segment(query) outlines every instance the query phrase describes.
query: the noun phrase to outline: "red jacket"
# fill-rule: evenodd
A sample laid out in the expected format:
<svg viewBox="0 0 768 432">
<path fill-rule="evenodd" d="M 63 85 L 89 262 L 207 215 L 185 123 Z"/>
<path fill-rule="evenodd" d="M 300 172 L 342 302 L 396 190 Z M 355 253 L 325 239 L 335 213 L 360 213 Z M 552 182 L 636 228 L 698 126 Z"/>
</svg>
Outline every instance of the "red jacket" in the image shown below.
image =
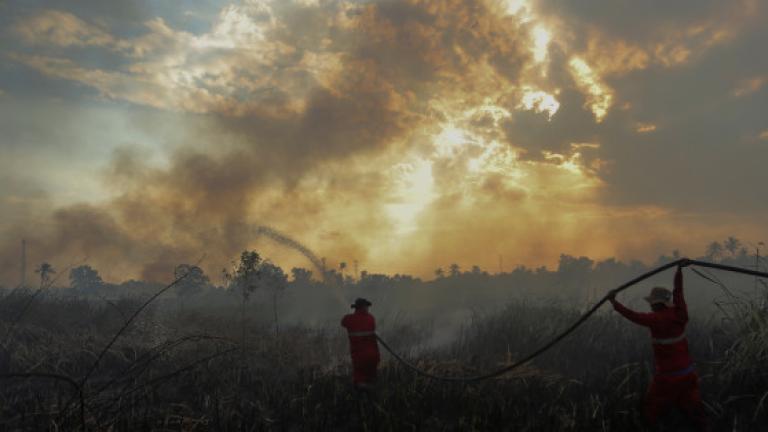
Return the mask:
<svg viewBox="0 0 768 432">
<path fill-rule="evenodd" d="M 353 359 L 372 358 L 379 359 L 379 351 L 375 333 L 375 319 L 371 314 L 361 309 L 356 309 L 354 313 L 345 315 L 340 324 L 347 329 L 349 337 L 351 355 Z"/>
<path fill-rule="evenodd" d="M 651 333 L 654 353 L 656 373 L 662 375 L 680 373 L 685 371 L 693 365 L 689 353 L 688 342 L 685 336 L 685 328 L 688 321 L 688 313 L 683 293 L 683 281 L 681 269 L 679 267 L 674 278 L 673 307 L 668 307 L 658 312 L 642 313 L 632 311 L 616 301 L 612 301 L 613 308 L 630 321 L 649 328 Z"/>
</svg>

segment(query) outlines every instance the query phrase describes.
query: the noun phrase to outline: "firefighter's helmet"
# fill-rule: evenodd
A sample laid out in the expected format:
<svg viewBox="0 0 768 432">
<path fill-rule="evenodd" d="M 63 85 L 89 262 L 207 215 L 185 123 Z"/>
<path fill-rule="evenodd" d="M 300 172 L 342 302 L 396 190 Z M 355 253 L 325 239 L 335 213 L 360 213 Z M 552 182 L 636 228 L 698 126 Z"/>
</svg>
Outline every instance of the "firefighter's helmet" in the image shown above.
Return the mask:
<svg viewBox="0 0 768 432">
<path fill-rule="evenodd" d="M 645 300 L 651 305 L 658 304 L 662 304 L 668 307 L 673 307 L 672 298 L 672 292 L 667 289 L 663 287 L 654 287 L 651 291 L 649 296 L 645 297 Z"/>
</svg>

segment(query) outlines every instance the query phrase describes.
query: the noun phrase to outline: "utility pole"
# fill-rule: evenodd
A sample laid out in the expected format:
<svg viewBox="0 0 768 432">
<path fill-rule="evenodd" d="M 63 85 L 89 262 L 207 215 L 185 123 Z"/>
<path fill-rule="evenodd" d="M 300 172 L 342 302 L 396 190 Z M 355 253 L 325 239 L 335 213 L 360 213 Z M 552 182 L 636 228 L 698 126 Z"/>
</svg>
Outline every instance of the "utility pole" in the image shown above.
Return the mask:
<svg viewBox="0 0 768 432">
<path fill-rule="evenodd" d="M 20 285 L 23 289 L 26 285 L 26 240 L 22 238 L 21 260 L 21 285 Z"/>
<path fill-rule="evenodd" d="M 503 272 L 503 258 L 502 254 L 500 254 L 498 255 L 499 263 L 499 274 L 502 274 Z"/>
<path fill-rule="evenodd" d="M 360 279 L 360 275 L 358 269 L 358 261 L 356 258 L 353 262 L 354 266 L 354 271 L 356 279 L 358 280 Z"/>
</svg>

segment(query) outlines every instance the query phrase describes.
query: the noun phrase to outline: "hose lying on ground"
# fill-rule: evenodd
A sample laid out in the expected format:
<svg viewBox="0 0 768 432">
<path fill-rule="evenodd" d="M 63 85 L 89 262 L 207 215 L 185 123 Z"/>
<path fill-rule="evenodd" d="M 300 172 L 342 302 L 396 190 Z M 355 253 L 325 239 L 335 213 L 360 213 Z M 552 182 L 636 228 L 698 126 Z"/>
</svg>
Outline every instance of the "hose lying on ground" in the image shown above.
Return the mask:
<svg viewBox="0 0 768 432">
<path fill-rule="evenodd" d="M 670 268 L 683 264 L 693 265 L 712 268 L 760 277 L 768 278 L 768 273 L 755 270 L 746 269 L 738 267 L 695 260 L 689 260 L 683 258 L 658 267 L 639 276 L 619 286 L 607 294 L 569 327 L 540 348 L 514 363 L 498 370 L 475 376 L 469 376 L 459 377 L 434 375 L 421 369 L 409 362 L 399 355 L 380 337 L 376 335 L 377 340 L 395 359 L 418 374 L 436 380 L 458 382 L 473 382 L 498 377 L 527 363 L 551 348 L 573 332 L 596 312 L 608 299 L 611 292 L 618 293 L 644 280 Z"/>
</svg>

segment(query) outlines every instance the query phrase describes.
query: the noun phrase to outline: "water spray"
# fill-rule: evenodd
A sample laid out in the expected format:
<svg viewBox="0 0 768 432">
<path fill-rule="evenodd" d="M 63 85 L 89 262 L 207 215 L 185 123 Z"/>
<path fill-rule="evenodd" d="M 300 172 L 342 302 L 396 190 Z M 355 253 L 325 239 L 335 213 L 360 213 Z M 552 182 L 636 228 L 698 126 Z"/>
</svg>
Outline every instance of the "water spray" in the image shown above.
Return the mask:
<svg viewBox="0 0 768 432">
<path fill-rule="evenodd" d="M 338 286 L 330 281 L 327 274 L 324 262 L 310 249 L 294 239 L 270 227 L 261 225 L 256 227 L 254 232 L 257 237 L 261 236 L 266 237 L 282 245 L 297 251 L 309 260 L 320 274 L 324 284 L 332 286 L 336 299 L 345 307 L 347 303 Z"/>
</svg>

